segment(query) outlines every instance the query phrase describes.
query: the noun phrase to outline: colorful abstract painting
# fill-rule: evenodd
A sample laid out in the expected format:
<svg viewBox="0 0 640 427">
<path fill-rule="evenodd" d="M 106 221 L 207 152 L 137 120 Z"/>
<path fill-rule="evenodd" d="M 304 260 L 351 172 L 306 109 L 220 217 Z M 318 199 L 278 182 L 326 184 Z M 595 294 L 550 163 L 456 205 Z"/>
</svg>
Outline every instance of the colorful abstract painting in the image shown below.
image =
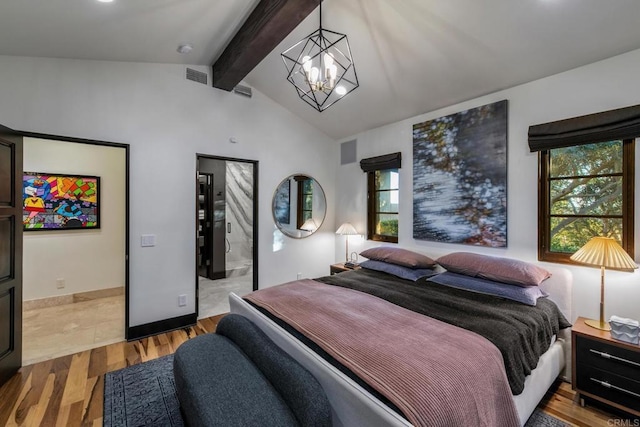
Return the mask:
<svg viewBox="0 0 640 427">
<path fill-rule="evenodd" d="M 413 235 L 415 239 L 493 247 L 507 247 L 507 100 L 494 103 L 413 125 Z"/>
<path fill-rule="evenodd" d="M 59 175 L 41 173 L 35 173 L 25 172 L 23 179 L 23 222 L 25 231 L 42 230 L 69 229 L 92 229 L 99 228 L 99 189 L 100 177 L 91 176 Z"/>
</svg>

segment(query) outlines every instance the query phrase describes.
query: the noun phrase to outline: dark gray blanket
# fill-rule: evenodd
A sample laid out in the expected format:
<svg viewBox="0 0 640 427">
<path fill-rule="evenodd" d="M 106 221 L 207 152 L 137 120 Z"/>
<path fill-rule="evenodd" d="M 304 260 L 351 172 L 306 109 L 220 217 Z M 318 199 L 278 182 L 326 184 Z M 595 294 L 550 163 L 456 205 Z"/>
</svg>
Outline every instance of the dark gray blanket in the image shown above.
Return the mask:
<svg viewBox="0 0 640 427">
<path fill-rule="evenodd" d="M 562 329 L 571 326 L 555 304 L 546 298 L 539 299 L 535 307 L 497 297 L 471 292 L 423 281 L 415 282 L 400 279 L 387 274 L 365 269 L 361 269 L 315 279 L 324 283 L 361 291 L 378 297 L 413 311 L 474 332 L 491 341 L 502 353 L 507 375 L 512 393 L 516 396 L 523 391 L 525 378 L 537 365 L 539 358 L 548 348 L 552 337 Z"/>
</svg>

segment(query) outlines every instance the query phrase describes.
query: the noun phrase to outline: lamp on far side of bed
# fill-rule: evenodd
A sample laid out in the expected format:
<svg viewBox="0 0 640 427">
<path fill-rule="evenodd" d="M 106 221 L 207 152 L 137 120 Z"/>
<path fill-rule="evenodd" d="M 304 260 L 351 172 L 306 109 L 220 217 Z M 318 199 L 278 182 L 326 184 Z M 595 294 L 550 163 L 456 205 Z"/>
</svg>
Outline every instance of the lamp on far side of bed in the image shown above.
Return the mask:
<svg viewBox="0 0 640 427">
<path fill-rule="evenodd" d="M 303 224 L 300 228 L 300 230 L 311 232 L 313 233 L 314 232 L 318 229 L 318 225 L 317 224 L 313 218 L 308 218 Z"/>
<path fill-rule="evenodd" d="M 601 289 L 600 316 L 599 320 L 594 320 L 590 319 L 585 321 L 586 324 L 595 328 L 607 331 L 611 330 L 610 326 L 604 319 L 604 302 L 605 270 L 606 268 L 630 271 L 639 267 L 636 263 L 616 241 L 615 239 L 606 237 L 594 237 L 569 258 L 572 260 L 580 263 L 598 267 L 601 269 Z"/>
<path fill-rule="evenodd" d="M 359 235 L 359 234 L 355 228 L 351 223 L 347 222 L 341 225 L 336 232 L 337 235 L 345 235 L 346 237 L 346 245 L 345 258 L 345 262 L 349 262 L 349 254 L 348 243 L 349 235 Z"/>
</svg>

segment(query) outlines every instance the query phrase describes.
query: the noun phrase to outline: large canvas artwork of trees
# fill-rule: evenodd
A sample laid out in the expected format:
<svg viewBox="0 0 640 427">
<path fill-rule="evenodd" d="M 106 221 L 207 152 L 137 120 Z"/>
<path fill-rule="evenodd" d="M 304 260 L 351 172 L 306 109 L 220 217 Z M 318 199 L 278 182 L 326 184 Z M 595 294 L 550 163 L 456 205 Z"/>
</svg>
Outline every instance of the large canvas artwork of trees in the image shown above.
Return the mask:
<svg viewBox="0 0 640 427">
<path fill-rule="evenodd" d="M 418 124 L 413 125 L 413 235 L 415 239 L 493 247 L 507 247 L 507 100 L 497 102 Z"/>
</svg>

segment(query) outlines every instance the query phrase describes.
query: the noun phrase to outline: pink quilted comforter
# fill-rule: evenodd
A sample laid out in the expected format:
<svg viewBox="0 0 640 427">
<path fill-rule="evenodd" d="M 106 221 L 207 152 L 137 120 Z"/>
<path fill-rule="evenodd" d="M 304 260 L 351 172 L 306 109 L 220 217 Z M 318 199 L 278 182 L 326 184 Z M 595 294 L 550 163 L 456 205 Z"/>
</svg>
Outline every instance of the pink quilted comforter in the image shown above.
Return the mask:
<svg viewBox="0 0 640 427">
<path fill-rule="evenodd" d="M 286 322 L 319 346 L 398 407 L 409 421 L 416 426 L 519 426 L 518 417 L 505 373 L 502 356 L 497 348 L 486 339 L 474 333 L 413 312 L 376 297 L 358 291 L 327 285 L 311 280 L 302 280 L 254 292 L 245 298 Z"/>
</svg>

